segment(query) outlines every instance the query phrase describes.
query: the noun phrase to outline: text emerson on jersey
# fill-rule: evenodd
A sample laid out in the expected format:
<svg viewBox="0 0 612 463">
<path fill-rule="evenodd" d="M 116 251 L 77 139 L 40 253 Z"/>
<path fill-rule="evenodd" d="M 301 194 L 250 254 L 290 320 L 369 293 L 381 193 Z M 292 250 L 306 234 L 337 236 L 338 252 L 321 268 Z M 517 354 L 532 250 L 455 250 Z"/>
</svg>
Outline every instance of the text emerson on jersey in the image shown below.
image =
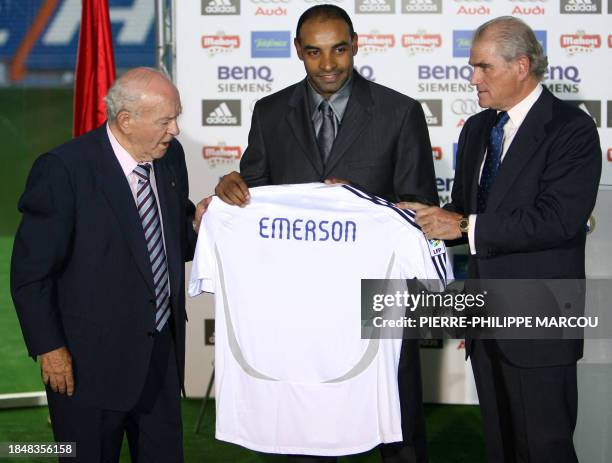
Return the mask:
<svg viewBox="0 0 612 463">
<path fill-rule="evenodd" d="M 355 222 L 351 221 L 340 221 L 301 219 L 291 219 L 280 217 L 273 218 L 267 217 L 262 217 L 259 221 L 259 234 L 262 238 L 271 239 L 307 241 L 325 241 L 332 240 L 337 242 L 342 241 L 356 241 L 357 226 Z"/>
</svg>

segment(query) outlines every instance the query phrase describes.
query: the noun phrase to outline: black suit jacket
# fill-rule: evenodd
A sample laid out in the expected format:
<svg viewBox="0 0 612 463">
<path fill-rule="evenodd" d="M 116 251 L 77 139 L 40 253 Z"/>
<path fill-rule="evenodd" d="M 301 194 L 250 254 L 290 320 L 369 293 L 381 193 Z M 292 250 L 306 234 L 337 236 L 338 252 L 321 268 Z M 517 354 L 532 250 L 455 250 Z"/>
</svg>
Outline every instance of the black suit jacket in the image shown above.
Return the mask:
<svg viewBox="0 0 612 463">
<path fill-rule="evenodd" d="M 558 99 L 545 89 L 523 121 L 500 167 L 490 193 L 486 211 L 477 216 L 475 232 L 476 255 L 470 257 L 469 274 L 470 278 L 501 279 L 583 279 L 585 275 L 585 252 L 586 224 L 595 203 L 601 170 L 601 151 L 597 129 L 593 121 L 585 112 Z M 460 135 L 457 154 L 457 167 L 450 209 L 466 215 L 476 213 L 476 200 L 480 169 L 485 153 L 489 134 L 496 116 L 496 110 L 486 110 L 468 119 Z M 498 345 L 509 360 L 520 366 L 548 366 L 571 363 L 582 357 L 582 341 L 509 341 L 499 340 Z M 513 301 L 520 307 L 522 295 L 517 293 Z"/>
<path fill-rule="evenodd" d="M 153 340 L 148 334 L 154 332 L 155 296 L 152 272 L 142 226 L 128 182 L 114 154 L 106 132 L 106 124 L 39 157 L 34 164 L 19 204 L 23 216 L 14 243 L 11 272 L 11 286 L 13 298 L 29 353 L 32 357 L 65 345 L 72 353 L 75 378 L 74 400 L 105 409 L 128 410 L 137 402 L 146 378 Z M 188 199 L 188 182 L 183 150 L 179 142 L 174 139 L 163 158 L 153 162 L 161 211 L 170 281 L 172 314 L 179 371 L 183 373 L 185 328 L 184 262 L 192 257 L 195 238 L 191 225 L 194 207 Z"/>
<path fill-rule="evenodd" d="M 413 99 L 385 87 L 368 81 L 354 71 L 352 90 L 340 128 L 325 167 L 322 162 L 316 140 L 310 112 L 310 104 L 306 79 L 258 101 L 254 109 L 247 148 L 240 164 L 241 174 L 250 187 L 263 185 L 316 182 L 331 177 L 347 180 L 373 193 L 393 201 L 414 199 L 438 205 L 438 200 L 430 141 L 421 105 Z"/>
</svg>

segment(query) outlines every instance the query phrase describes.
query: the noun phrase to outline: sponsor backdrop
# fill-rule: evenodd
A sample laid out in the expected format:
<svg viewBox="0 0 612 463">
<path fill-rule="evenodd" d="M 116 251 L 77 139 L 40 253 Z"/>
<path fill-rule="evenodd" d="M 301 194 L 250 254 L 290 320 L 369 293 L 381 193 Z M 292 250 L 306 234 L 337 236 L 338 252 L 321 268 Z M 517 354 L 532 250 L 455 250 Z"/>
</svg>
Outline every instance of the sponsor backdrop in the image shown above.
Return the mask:
<svg viewBox="0 0 612 463">
<path fill-rule="evenodd" d="M 331 0 L 349 12 L 359 36 L 359 52 L 355 59 L 356 67 L 364 77 L 395 89 L 420 101 L 427 119 L 436 169 L 438 190 L 443 204 L 449 200 L 455 164 L 456 143 L 462 126 L 467 118 L 480 110 L 474 90 L 469 83 L 471 69 L 467 64 L 472 31 L 483 22 L 499 15 L 512 15 L 522 18 L 534 29 L 549 58 L 549 67 L 544 84 L 559 97 L 570 101 L 592 116 L 600 130 L 604 164 L 602 188 L 612 187 L 612 71 L 609 64 L 612 57 L 612 36 L 610 28 L 611 0 Z M 176 79 L 183 98 L 182 139 L 187 152 L 192 194 L 195 199 L 211 194 L 220 176 L 238 168 L 239 160 L 246 147 L 253 107 L 256 101 L 303 78 L 304 71 L 293 47 L 294 29 L 300 14 L 319 0 L 193 0 L 176 2 Z M 468 364 L 463 361 L 463 345 L 459 341 L 431 344 L 424 350 L 425 392 L 428 401 L 462 403 L 476 403 L 476 396 Z M 190 395 L 203 395 L 213 363 L 211 342 L 214 338 L 211 322 L 204 319 L 213 319 L 212 298 L 205 296 L 191 301 L 189 311 L 188 379 L 187 390 Z M 456 264 L 466 260 L 458 257 Z"/>
</svg>

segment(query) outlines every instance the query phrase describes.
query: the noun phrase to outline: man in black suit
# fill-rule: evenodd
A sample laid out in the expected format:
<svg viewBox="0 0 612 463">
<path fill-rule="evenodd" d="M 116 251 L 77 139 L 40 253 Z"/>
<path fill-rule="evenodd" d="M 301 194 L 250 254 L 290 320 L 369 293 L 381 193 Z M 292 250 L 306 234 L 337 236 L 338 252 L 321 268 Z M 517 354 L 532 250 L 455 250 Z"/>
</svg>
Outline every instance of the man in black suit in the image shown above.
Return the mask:
<svg viewBox="0 0 612 463">
<path fill-rule="evenodd" d="M 547 59 L 532 30 L 521 20 L 511 17 L 499 17 L 484 24 L 475 31 L 470 56 L 473 73 L 471 83 L 477 88 L 480 107 L 489 108 L 466 121 L 459 139 L 457 165 L 451 203 L 444 209 L 414 204 L 404 205 L 417 210 L 417 222 L 429 238 L 468 241 L 470 250 L 469 277 L 483 279 L 529 279 L 544 287 L 543 279 L 584 279 L 586 223 L 595 203 L 601 169 L 601 151 L 595 123 L 586 113 L 556 98 L 540 84 L 547 65 Z M 577 462 L 572 440 L 577 412 L 576 361 L 582 357 L 582 341 L 575 339 L 476 340 L 467 338 L 466 347 L 471 359 L 483 418 L 487 462 Z M 504 304 L 536 314 L 545 307 L 525 307 L 525 293 L 514 294 L 503 294 Z"/>
<path fill-rule="evenodd" d="M 188 199 L 188 181 L 183 149 L 175 137 L 180 132 L 176 121 L 181 111 L 179 92 L 167 78 L 154 69 L 138 68 L 129 71 L 114 83 L 106 98 L 109 122 L 37 158 L 18 206 L 23 215 L 14 243 L 11 273 L 12 295 L 30 356 L 39 358 L 56 441 L 76 442 L 76 458 L 67 461 L 118 461 L 124 432 L 127 436 L 133 461 L 179 462 L 183 460 L 180 402 L 184 364 L 185 322 L 184 263 L 192 258 L 197 227 L 206 201 L 196 208 Z"/>
<path fill-rule="evenodd" d="M 358 50 L 357 38 L 350 19 L 344 10 L 334 5 L 318 5 L 307 10 L 299 19 L 294 44 L 299 58 L 303 61 L 307 76 L 304 80 L 258 101 L 253 113 L 248 145 L 240 164 L 241 173 L 233 172 L 223 177 L 214 191 L 226 203 L 244 206 L 249 202 L 248 187 L 276 184 L 302 183 L 323 181 L 351 183 L 392 201 L 409 200 L 438 204 L 431 149 L 425 118 L 420 104 L 413 99 L 365 79 L 353 70 L 353 58 Z M 403 343 L 399 375 L 404 443 L 380 446 L 385 462 L 425 462 L 427 458 L 418 346 L 414 340 Z"/>
</svg>

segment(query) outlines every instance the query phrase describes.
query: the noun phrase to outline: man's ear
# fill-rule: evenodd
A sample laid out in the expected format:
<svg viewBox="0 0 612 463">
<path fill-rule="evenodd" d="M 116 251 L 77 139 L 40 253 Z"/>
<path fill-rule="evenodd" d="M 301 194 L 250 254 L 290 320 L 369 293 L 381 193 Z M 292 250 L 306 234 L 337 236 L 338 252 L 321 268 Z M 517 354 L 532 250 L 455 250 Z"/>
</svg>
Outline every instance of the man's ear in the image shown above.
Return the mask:
<svg viewBox="0 0 612 463">
<path fill-rule="evenodd" d="M 525 55 L 522 55 L 516 59 L 518 67 L 519 77 L 520 80 L 524 80 L 529 77 L 530 73 L 530 62 L 529 58 Z"/>
<path fill-rule="evenodd" d="M 355 33 L 352 38 L 351 44 L 353 57 L 354 56 L 357 54 L 358 50 L 358 37 L 357 33 Z"/>
<path fill-rule="evenodd" d="M 132 116 L 127 110 L 123 110 L 118 113 L 116 120 L 116 124 L 123 134 L 127 134 L 131 133 L 131 122 Z"/>
<path fill-rule="evenodd" d="M 302 61 L 303 61 L 303 51 L 300 43 L 298 37 L 294 38 L 294 44 L 298 58 Z"/>
</svg>

